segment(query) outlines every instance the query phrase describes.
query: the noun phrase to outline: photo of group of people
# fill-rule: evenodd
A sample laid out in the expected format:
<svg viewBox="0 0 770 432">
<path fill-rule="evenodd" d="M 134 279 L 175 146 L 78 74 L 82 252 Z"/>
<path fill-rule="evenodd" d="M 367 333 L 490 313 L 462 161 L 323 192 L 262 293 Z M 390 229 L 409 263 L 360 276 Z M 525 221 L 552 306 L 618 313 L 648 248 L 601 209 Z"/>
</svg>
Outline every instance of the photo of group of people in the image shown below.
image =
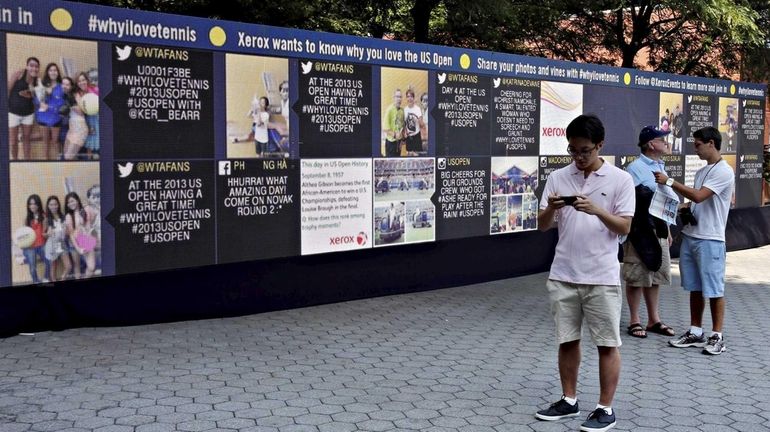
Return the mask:
<svg viewBox="0 0 770 432">
<path fill-rule="evenodd" d="M 227 110 L 226 126 L 227 132 L 227 158 L 286 158 L 290 157 L 289 127 L 290 115 L 288 69 L 288 60 L 283 58 L 226 54 Z"/>
<path fill-rule="evenodd" d="M 538 201 L 535 193 L 538 183 L 538 156 L 530 157 L 498 157 L 492 158 L 492 164 L 491 185 L 492 195 L 490 207 L 490 233 L 494 234 L 537 229 L 537 224 Z"/>
<path fill-rule="evenodd" d="M 430 199 L 435 190 L 435 158 L 416 158 L 412 159 L 374 159 L 375 246 L 396 243 L 430 241 L 435 240 L 435 208 Z"/>
<path fill-rule="evenodd" d="M 381 98 L 382 128 L 380 153 L 382 157 L 425 156 L 428 152 L 428 125 L 429 121 L 428 102 L 428 75 L 426 71 L 382 67 L 381 72 Z"/>
<path fill-rule="evenodd" d="M 538 181 L 538 172 L 537 157 L 497 157 L 492 159 L 492 183 L 491 185 L 492 195 L 532 193 L 537 189 Z"/>
<path fill-rule="evenodd" d="M 685 120 L 685 116 L 683 111 L 684 101 L 683 94 L 660 92 L 659 117 L 658 125 L 661 130 L 670 132 L 665 138 L 670 150 L 670 154 L 682 154 L 682 135 L 684 130 Z"/>
<path fill-rule="evenodd" d="M 431 158 L 420 158 L 416 159 L 374 159 L 375 201 L 386 201 L 410 199 L 428 199 L 432 196 L 435 189 L 435 160 Z"/>
<path fill-rule="evenodd" d="M 97 164 L 86 162 L 63 163 L 59 162 L 13 163 L 9 169 L 12 180 L 10 213 L 12 233 L 12 283 L 19 284 L 49 282 L 87 277 L 101 274 L 101 194 L 99 182 L 99 168 Z"/>
<path fill-rule="evenodd" d="M 9 144 L 10 160 L 94 160 L 99 158 L 100 148 L 99 125 L 99 101 L 97 43 L 57 38 L 7 34 L 8 55 L 7 70 Z"/>
</svg>

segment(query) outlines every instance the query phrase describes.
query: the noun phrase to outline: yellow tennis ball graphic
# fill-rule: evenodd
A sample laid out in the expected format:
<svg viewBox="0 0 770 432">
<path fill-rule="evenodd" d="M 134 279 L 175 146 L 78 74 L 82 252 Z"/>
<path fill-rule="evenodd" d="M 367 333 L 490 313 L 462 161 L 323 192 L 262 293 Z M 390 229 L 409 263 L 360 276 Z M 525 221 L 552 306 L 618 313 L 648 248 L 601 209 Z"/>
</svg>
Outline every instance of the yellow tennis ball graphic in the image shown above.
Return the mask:
<svg viewBox="0 0 770 432">
<path fill-rule="evenodd" d="M 631 76 L 629 72 L 626 72 L 624 75 L 623 80 L 625 85 L 629 85 L 631 82 Z"/>
<path fill-rule="evenodd" d="M 51 12 L 50 16 L 50 20 L 51 24 L 56 30 L 61 31 L 68 31 L 72 26 L 73 20 L 71 14 L 65 9 L 61 8 L 57 8 Z"/>
<path fill-rule="evenodd" d="M 227 39 L 225 31 L 219 26 L 215 26 L 210 29 L 209 36 L 211 44 L 219 47 L 223 46 Z"/>
<path fill-rule="evenodd" d="M 471 61 L 470 57 L 466 54 L 462 54 L 460 57 L 460 65 L 462 69 L 468 69 L 470 66 Z"/>
<path fill-rule="evenodd" d="M 733 84 L 731 84 L 730 89 L 730 94 L 733 95 L 736 93 L 736 86 Z"/>
</svg>

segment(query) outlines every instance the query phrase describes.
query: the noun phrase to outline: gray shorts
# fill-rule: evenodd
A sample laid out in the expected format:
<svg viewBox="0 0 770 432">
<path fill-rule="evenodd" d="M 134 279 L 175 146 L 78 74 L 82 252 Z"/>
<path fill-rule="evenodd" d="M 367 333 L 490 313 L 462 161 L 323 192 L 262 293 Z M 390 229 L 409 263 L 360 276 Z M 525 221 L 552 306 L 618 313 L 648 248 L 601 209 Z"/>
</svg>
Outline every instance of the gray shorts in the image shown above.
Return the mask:
<svg viewBox="0 0 770 432">
<path fill-rule="evenodd" d="M 591 334 L 592 340 L 596 346 L 616 347 L 621 346 L 620 331 L 620 320 L 622 305 L 622 291 L 621 286 L 576 284 L 549 279 L 546 284 L 548 290 L 552 313 L 556 325 L 557 341 L 561 344 L 581 339 L 583 318 Z"/>
<path fill-rule="evenodd" d="M 624 262 L 622 270 L 622 276 L 627 285 L 637 287 L 650 287 L 653 285 L 671 285 L 670 256 L 669 246 L 667 239 L 658 239 L 660 243 L 662 252 L 662 264 L 658 271 L 650 271 L 643 263 L 630 241 L 626 241 L 623 245 L 623 252 Z"/>
</svg>

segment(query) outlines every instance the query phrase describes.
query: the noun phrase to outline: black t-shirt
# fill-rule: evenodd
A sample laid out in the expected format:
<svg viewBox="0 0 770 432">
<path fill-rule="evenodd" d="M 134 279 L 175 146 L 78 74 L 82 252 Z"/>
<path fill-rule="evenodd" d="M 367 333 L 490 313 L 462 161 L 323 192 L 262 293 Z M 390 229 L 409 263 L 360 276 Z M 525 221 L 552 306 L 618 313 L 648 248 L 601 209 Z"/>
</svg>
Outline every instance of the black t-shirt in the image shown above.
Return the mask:
<svg viewBox="0 0 770 432">
<path fill-rule="evenodd" d="M 8 99 L 8 108 L 10 113 L 21 116 L 27 116 L 34 113 L 34 105 L 31 97 L 27 98 L 20 95 L 20 92 L 27 90 L 29 92 L 29 86 L 23 75 L 20 79 L 15 82 L 9 92 Z"/>
</svg>

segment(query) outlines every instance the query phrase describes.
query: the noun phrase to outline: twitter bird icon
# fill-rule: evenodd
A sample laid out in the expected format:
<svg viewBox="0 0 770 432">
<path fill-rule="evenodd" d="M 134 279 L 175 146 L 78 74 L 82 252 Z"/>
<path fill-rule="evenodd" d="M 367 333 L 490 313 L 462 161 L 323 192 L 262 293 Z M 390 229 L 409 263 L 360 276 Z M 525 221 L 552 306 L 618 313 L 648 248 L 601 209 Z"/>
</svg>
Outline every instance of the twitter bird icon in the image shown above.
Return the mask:
<svg viewBox="0 0 770 432">
<path fill-rule="evenodd" d="M 305 75 L 311 72 L 313 64 L 312 60 L 307 62 L 300 62 L 302 70 L 303 75 Z"/>
<path fill-rule="evenodd" d="M 118 46 L 115 47 L 118 58 L 119 61 L 123 61 L 127 59 L 130 55 L 132 50 L 132 46 L 126 45 L 122 48 Z"/>
<path fill-rule="evenodd" d="M 438 75 L 437 73 L 438 82 L 439 84 L 443 84 L 445 82 L 446 78 L 446 73 L 439 73 Z"/>
<path fill-rule="evenodd" d="M 498 77 L 493 79 L 493 84 L 494 88 L 498 88 L 499 87 L 501 83 L 501 79 Z"/>
<path fill-rule="evenodd" d="M 132 162 L 128 162 L 124 165 L 118 164 L 117 167 L 118 167 L 119 175 L 120 178 L 125 178 L 129 176 L 132 172 L 134 164 Z"/>
</svg>

